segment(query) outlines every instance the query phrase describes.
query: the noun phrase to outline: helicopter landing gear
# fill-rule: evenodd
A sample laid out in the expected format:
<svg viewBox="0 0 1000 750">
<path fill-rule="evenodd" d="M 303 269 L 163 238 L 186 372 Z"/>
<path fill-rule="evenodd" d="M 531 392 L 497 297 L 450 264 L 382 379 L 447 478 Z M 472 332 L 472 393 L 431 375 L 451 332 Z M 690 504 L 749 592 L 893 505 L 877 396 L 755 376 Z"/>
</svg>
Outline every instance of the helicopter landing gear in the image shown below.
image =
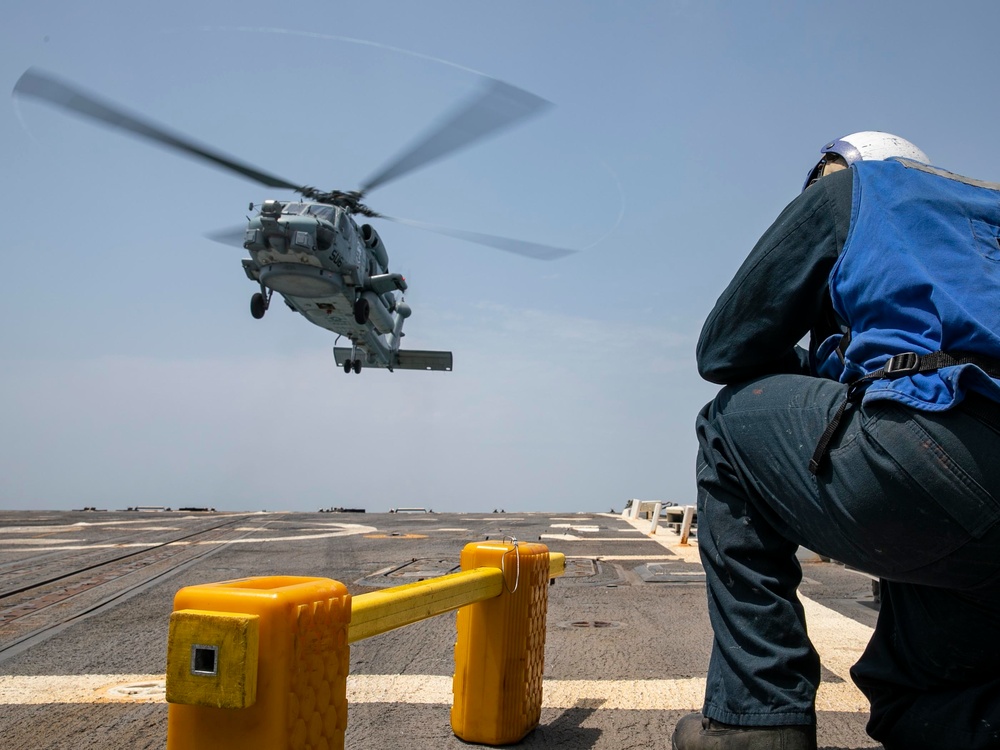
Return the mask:
<svg viewBox="0 0 1000 750">
<path fill-rule="evenodd" d="M 250 309 L 252 316 L 256 319 L 261 319 L 269 307 L 272 290 L 268 290 L 266 297 L 263 292 L 258 292 L 252 295 L 250 303 Z"/>
<path fill-rule="evenodd" d="M 359 298 L 354 305 L 354 320 L 360 325 L 364 324 L 369 320 L 370 307 L 369 302 L 363 298 Z"/>
<path fill-rule="evenodd" d="M 353 373 L 360 374 L 362 367 L 362 361 L 360 357 L 358 357 L 358 349 L 355 344 L 352 348 L 351 357 L 345 360 L 343 364 L 344 372 L 349 374 L 353 369 Z"/>
</svg>

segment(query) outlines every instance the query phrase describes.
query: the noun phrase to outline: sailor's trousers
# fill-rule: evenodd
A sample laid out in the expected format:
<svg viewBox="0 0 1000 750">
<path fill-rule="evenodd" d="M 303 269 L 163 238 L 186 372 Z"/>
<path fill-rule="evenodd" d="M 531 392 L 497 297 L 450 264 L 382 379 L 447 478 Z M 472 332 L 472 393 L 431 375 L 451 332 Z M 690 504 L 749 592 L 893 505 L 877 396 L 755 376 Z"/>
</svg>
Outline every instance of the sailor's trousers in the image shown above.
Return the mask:
<svg viewBox="0 0 1000 750">
<path fill-rule="evenodd" d="M 795 552 L 799 545 L 882 579 L 882 602 L 875 634 L 851 676 L 871 702 L 870 734 L 890 748 L 1000 748 L 1000 432 L 972 406 L 931 414 L 886 401 L 849 407 L 818 476 L 807 469 L 818 439 L 845 396 L 845 386 L 829 380 L 797 375 L 776 375 L 725 388 L 698 416 L 698 542 L 707 577 L 709 612 L 715 635 L 703 713 L 721 722 L 742 725 L 809 724 L 815 722 L 815 694 L 820 678 L 820 661 L 808 637 L 804 613 L 795 593 L 803 575 Z"/>
</svg>

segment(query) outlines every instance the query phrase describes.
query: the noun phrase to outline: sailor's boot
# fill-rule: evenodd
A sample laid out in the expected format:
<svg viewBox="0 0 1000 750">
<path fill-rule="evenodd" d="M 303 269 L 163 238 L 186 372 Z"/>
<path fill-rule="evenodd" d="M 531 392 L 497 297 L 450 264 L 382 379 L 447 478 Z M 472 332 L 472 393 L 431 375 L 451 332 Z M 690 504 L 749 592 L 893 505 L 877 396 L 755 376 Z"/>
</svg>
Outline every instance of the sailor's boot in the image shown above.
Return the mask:
<svg viewBox="0 0 1000 750">
<path fill-rule="evenodd" d="M 750 727 L 723 724 L 704 717 L 699 713 L 692 713 L 681 718 L 676 725 L 672 740 L 672 750 L 817 750 L 816 726 L 794 725 Z"/>
</svg>

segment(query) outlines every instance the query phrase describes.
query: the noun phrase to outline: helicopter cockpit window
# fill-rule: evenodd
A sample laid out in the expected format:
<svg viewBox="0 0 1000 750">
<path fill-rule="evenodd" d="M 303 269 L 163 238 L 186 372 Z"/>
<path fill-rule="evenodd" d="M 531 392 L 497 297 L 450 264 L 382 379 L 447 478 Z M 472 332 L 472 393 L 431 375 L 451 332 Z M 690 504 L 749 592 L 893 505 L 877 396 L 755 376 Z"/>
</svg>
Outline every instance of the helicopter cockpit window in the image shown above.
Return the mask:
<svg viewBox="0 0 1000 750">
<path fill-rule="evenodd" d="M 324 219 L 328 221 L 333 221 L 334 217 L 334 208 L 330 206 L 318 204 L 308 205 L 307 213 L 321 219 Z"/>
<path fill-rule="evenodd" d="M 302 214 L 306 208 L 306 204 L 291 202 L 284 205 L 282 212 L 283 214 L 294 215 Z"/>
</svg>

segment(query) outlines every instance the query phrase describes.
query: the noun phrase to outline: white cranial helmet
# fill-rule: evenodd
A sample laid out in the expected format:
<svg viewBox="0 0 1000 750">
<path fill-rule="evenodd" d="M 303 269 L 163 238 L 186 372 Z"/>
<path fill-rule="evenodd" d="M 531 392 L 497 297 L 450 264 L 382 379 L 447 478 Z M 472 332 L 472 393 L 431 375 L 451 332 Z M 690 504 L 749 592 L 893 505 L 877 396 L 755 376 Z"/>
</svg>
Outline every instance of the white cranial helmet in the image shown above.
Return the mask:
<svg viewBox="0 0 1000 750">
<path fill-rule="evenodd" d="M 831 154 L 842 158 L 849 166 L 857 161 L 868 160 L 883 160 L 896 157 L 910 159 L 924 163 L 929 163 L 929 159 L 923 151 L 907 140 L 895 135 L 878 131 L 859 131 L 826 144 L 820 151 L 825 155 L 810 172 L 807 178 L 803 190 L 823 175 L 823 170 Z"/>
</svg>

